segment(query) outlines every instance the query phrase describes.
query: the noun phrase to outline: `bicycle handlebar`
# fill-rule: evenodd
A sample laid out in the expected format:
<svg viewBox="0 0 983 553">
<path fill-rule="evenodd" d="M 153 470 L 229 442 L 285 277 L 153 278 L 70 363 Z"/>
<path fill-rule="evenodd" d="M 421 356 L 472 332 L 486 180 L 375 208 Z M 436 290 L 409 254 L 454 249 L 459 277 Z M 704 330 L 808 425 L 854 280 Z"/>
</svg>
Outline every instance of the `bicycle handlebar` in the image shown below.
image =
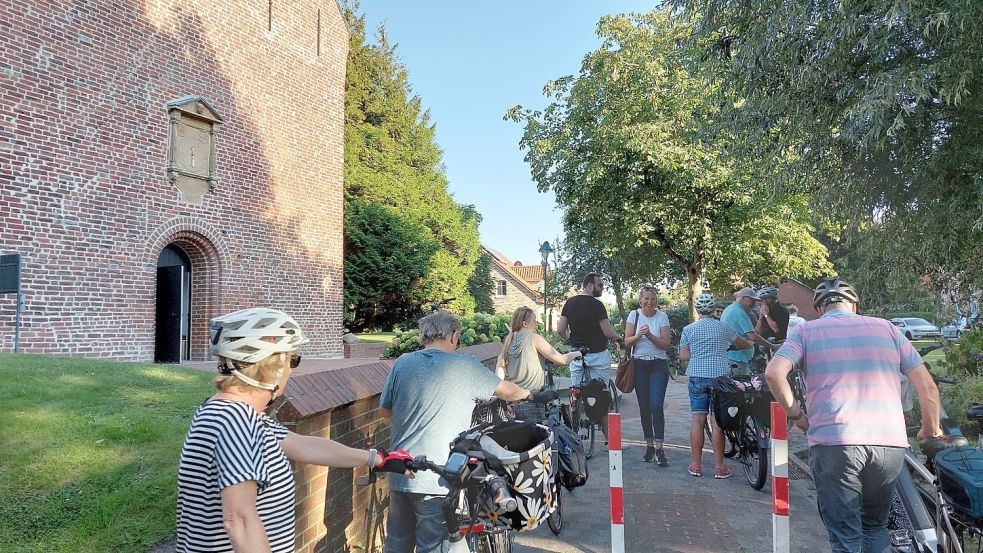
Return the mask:
<svg viewBox="0 0 983 553">
<path fill-rule="evenodd" d="M 937 384 L 942 384 L 955 385 L 959 382 L 955 379 L 938 375 L 934 373 L 930 373 L 934 382 Z"/>
<path fill-rule="evenodd" d="M 444 509 L 445 524 L 452 543 L 460 540 L 463 535 L 460 529 L 460 522 L 456 513 L 456 497 L 463 488 L 475 486 L 480 487 L 487 498 L 491 500 L 497 509 L 503 512 L 512 512 L 518 508 L 518 503 L 509 490 L 509 486 L 502 477 L 495 474 L 488 474 L 484 476 L 477 476 L 469 472 L 463 480 L 459 477 L 463 474 L 464 469 L 454 470 L 448 470 L 446 465 L 441 465 L 428 460 L 425 456 L 421 456 L 405 463 L 408 469 L 415 472 L 426 470 L 436 473 L 447 481 L 449 490 L 445 500 Z M 467 463 L 472 466 L 484 459 L 484 455 L 477 451 L 469 451 Z"/>
</svg>

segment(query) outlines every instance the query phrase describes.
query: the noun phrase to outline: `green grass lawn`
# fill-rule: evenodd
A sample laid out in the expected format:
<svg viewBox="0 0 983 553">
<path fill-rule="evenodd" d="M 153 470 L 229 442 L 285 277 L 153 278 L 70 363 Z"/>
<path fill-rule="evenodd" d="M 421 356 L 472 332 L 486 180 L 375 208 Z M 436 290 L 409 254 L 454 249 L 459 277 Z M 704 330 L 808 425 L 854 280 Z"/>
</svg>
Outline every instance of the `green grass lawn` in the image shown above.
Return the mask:
<svg viewBox="0 0 983 553">
<path fill-rule="evenodd" d="M 0 354 L 0 483 L 0 552 L 123 552 L 144 553 L 154 544 L 175 535 L 176 472 L 180 450 L 194 408 L 212 393 L 210 374 L 172 366 L 107 362 L 28 355 Z"/>
<path fill-rule="evenodd" d="M 389 343 L 395 338 L 396 334 L 395 332 L 377 332 L 375 333 L 366 333 L 356 334 L 360 342 L 367 343 Z"/>
<path fill-rule="evenodd" d="M 941 368 L 940 364 L 944 358 L 944 353 L 942 347 L 929 353 L 924 359 L 931 366 L 933 371 L 937 371 Z M 921 340 L 911 342 L 916 349 L 921 349 L 938 343 L 938 341 L 932 340 Z"/>
</svg>

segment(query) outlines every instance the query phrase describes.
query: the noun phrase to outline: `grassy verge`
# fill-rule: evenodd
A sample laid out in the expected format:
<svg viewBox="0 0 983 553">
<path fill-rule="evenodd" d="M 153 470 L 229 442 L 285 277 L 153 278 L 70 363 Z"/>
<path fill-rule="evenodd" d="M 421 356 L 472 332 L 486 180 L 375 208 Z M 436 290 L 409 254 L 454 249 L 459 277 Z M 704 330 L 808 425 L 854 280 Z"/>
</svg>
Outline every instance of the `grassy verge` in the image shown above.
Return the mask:
<svg viewBox="0 0 983 553">
<path fill-rule="evenodd" d="M 0 523 L 0 552 L 124 552 L 143 553 L 153 544 L 174 535 L 175 527 L 176 473 L 181 444 L 195 406 L 211 394 L 209 374 L 179 367 L 107 362 L 28 355 L 0 354 L 0 420 L 4 421 L 0 439 Z"/>
<path fill-rule="evenodd" d="M 377 332 L 375 333 L 368 333 L 356 334 L 360 342 L 367 343 L 390 343 L 395 338 L 396 334 L 395 332 Z"/>
</svg>

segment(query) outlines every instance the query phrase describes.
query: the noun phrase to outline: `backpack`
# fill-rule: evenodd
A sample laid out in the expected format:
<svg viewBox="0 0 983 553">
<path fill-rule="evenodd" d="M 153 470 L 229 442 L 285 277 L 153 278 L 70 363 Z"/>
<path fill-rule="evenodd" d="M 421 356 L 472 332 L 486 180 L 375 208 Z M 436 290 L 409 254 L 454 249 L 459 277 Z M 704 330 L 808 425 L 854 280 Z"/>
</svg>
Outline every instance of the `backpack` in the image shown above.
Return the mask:
<svg viewBox="0 0 983 553">
<path fill-rule="evenodd" d="M 560 481 L 564 487 L 569 490 L 586 484 L 589 476 L 588 471 L 587 458 L 580 440 L 576 433 L 570 428 L 563 424 L 558 424 L 552 427 L 554 435 L 554 446 L 557 450 L 557 468 Z"/>
</svg>

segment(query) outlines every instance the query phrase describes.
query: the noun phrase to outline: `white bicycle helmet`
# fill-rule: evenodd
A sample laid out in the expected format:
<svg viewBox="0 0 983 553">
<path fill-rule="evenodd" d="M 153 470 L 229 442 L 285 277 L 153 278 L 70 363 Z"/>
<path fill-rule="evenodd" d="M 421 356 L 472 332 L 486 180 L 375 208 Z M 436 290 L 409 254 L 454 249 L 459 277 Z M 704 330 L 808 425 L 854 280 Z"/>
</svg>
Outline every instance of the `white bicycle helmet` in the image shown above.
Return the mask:
<svg viewBox="0 0 983 553">
<path fill-rule="evenodd" d="M 711 314 L 715 308 L 716 302 L 714 296 L 708 293 L 698 295 L 693 303 L 699 313 L 704 315 Z"/>
<path fill-rule="evenodd" d="M 226 360 L 224 365 L 220 363 L 219 370 L 224 374 L 231 374 L 250 385 L 269 390 L 277 390 L 282 374 L 282 369 L 277 375 L 275 384 L 263 383 L 244 375 L 236 369 L 233 361 L 252 364 L 259 362 L 274 354 L 293 352 L 308 341 L 304 336 L 302 329 L 294 319 L 282 311 L 266 308 L 249 308 L 213 319 L 210 328 L 210 353 Z"/>
<path fill-rule="evenodd" d="M 765 286 L 758 291 L 758 297 L 762 300 L 773 298 L 777 299 L 779 294 L 779 290 L 777 287 L 769 286 Z"/>
</svg>

